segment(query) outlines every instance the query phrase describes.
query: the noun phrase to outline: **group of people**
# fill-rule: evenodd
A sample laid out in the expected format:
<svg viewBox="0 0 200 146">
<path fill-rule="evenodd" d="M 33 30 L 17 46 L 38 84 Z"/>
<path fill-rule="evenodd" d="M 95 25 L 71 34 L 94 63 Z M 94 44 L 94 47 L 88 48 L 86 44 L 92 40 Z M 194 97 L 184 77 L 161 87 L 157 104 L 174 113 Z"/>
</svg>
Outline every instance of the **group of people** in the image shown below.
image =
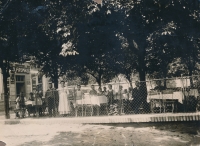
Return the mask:
<svg viewBox="0 0 200 146">
<path fill-rule="evenodd" d="M 26 108 L 28 112 L 29 117 L 32 112 L 35 117 L 37 113 L 40 115 L 42 115 L 43 111 L 42 104 L 43 106 L 45 102 L 43 101 L 42 100 L 42 92 L 39 91 L 39 87 L 37 86 L 36 85 L 36 90 L 34 92 L 30 92 L 29 97 L 30 98 L 26 98 L 23 92 L 20 92 L 19 96 L 16 99 L 16 108 L 15 112 L 16 114 L 16 118 L 24 118 L 25 116 Z M 28 105 L 25 104 L 26 101 L 35 101 L 35 103 L 36 105 L 40 105 L 42 106 L 33 106 L 35 107 Z"/>
<path fill-rule="evenodd" d="M 110 83 L 108 86 L 108 91 L 106 87 L 103 87 L 103 91 L 101 87 L 100 86 L 96 92 L 94 85 L 91 85 L 91 89 L 89 93 L 91 95 L 102 95 L 106 96 L 108 100 L 107 103 L 108 103 L 109 115 L 113 115 L 122 114 L 122 112 L 128 113 L 131 111 L 132 111 L 137 114 L 139 112 L 139 108 L 142 106 L 144 99 L 146 96 L 145 90 L 143 88 L 142 90 L 141 82 L 137 81 L 135 83 L 136 88 L 129 87 L 128 91 L 127 89 L 124 89 L 123 91 L 123 86 L 119 85 L 119 89 L 116 93 L 112 88 L 112 86 Z"/>
<path fill-rule="evenodd" d="M 19 112 L 21 116 L 22 117 L 26 116 L 25 115 L 26 108 L 30 117 L 30 113 L 42 115 L 47 106 L 48 108 L 48 112 L 50 117 L 54 116 L 58 113 L 63 116 L 65 116 L 71 113 L 73 107 L 76 109 L 77 106 L 83 104 L 84 93 L 81 89 L 81 85 L 77 85 L 77 89 L 73 92 L 74 104 L 72 107 L 69 98 L 69 91 L 64 81 L 60 81 L 60 87 L 57 89 L 53 88 L 52 83 L 49 83 L 49 87 L 45 93 L 45 98 L 41 98 L 43 97 L 42 92 L 39 92 L 38 88 L 34 93 L 30 93 L 30 96 L 28 100 L 34 101 L 40 99 L 41 101 L 41 105 L 43 105 L 38 107 L 40 108 L 36 108 L 32 106 L 26 107 L 25 103 L 27 100 L 24 96 L 22 92 L 20 94 L 18 98 L 17 96 L 16 103 L 16 109 L 21 109 L 16 112 L 16 117 L 19 117 Z M 108 85 L 108 89 L 105 87 L 103 87 L 103 91 L 101 87 L 100 86 L 96 92 L 95 87 L 96 86 L 92 85 L 91 84 L 91 89 L 89 92 L 90 95 L 103 95 L 107 97 L 107 103 L 110 115 L 116 114 L 120 113 L 119 109 L 123 106 L 125 107 L 123 112 L 135 111 L 133 112 L 138 113 L 138 110 L 142 102 L 142 98 L 143 92 L 141 89 L 140 82 L 136 81 L 135 85 L 137 86 L 134 88 L 129 88 L 129 90 L 125 89 L 123 90 L 123 86 L 119 86 L 119 91 L 117 92 L 114 91 L 111 84 Z"/>
<path fill-rule="evenodd" d="M 57 89 L 53 88 L 52 83 L 49 83 L 49 86 L 45 94 L 44 98 L 42 98 L 43 96 L 42 92 L 38 92 L 40 91 L 36 88 L 36 90 L 33 94 L 33 92 L 31 92 L 28 99 L 25 97 L 23 92 L 20 92 L 19 96 L 16 99 L 16 118 L 21 118 L 25 117 L 25 114 L 26 110 L 27 110 L 29 117 L 31 113 L 35 116 L 38 112 L 39 117 L 40 116 L 45 112 L 46 107 L 48 107 L 48 111 L 49 117 L 56 116 L 57 112 L 58 113 L 63 116 L 67 116 L 72 111 L 71 106 L 69 98 L 69 91 L 67 87 L 66 88 L 65 83 L 66 82 L 62 81 L 60 83 L 61 86 Z M 82 100 L 81 100 L 83 97 L 83 92 L 80 90 L 81 86 L 79 85 L 77 85 L 77 89 L 75 93 L 76 95 L 76 99 L 75 99 L 77 104 L 80 104 Z M 37 101 L 34 106 L 30 105 L 25 105 L 26 100 L 27 101 Z"/>
</svg>

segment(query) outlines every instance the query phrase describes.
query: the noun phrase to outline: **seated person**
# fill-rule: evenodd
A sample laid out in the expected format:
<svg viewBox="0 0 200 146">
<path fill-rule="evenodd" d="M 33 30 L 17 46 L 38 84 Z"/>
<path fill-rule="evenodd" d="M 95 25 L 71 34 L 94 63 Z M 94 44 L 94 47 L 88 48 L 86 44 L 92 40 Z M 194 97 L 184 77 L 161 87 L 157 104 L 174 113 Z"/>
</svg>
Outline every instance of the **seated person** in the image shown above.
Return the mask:
<svg viewBox="0 0 200 146">
<path fill-rule="evenodd" d="M 31 105 L 27 105 L 27 107 L 28 115 L 29 117 L 32 112 L 35 117 L 36 112 L 35 107 Z M 29 100 L 32 101 L 36 100 L 35 99 L 34 96 L 32 92 L 30 92 L 29 96 Z"/>
<path fill-rule="evenodd" d="M 95 89 L 94 85 L 91 85 L 91 89 L 93 90 L 90 90 L 89 94 L 92 95 L 97 95 L 97 91 Z"/>
<path fill-rule="evenodd" d="M 21 94 L 17 97 L 16 102 L 16 119 L 18 117 L 19 119 L 20 117 L 23 118 L 25 117 L 25 111 L 26 105 L 25 107 L 26 98 L 24 97 L 24 93 L 22 92 L 19 93 Z"/>
<path fill-rule="evenodd" d="M 29 99 L 27 100 L 34 101 L 34 97 L 32 92 L 30 92 L 29 97 Z"/>
</svg>

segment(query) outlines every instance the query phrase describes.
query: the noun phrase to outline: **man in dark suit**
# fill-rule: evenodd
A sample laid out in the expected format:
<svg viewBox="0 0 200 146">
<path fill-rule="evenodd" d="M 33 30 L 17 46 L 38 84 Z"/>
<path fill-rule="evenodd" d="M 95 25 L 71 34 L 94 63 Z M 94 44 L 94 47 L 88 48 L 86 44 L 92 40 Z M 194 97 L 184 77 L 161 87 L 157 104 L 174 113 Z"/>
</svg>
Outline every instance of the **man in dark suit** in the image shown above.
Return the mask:
<svg viewBox="0 0 200 146">
<path fill-rule="evenodd" d="M 138 111 L 141 105 L 142 99 L 142 95 L 141 91 L 142 93 L 140 83 L 139 81 L 136 81 L 135 84 L 136 87 L 132 90 L 132 94 L 133 100 L 132 107 L 134 111 L 135 114 L 138 114 Z"/>
<path fill-rule="evenodd" d="M 59 95 L 57 90 L 54 88 L 52 88 L 52 83 L 49 83 L 49 89 L 46 91 L 45 96 L 46 100 L 47 98 L 47 102 L 48 108 L 49 116 L 52 117 L 52 112 L 53 110 L 53 115 L 55 118 L 56 114 L 56 108 L 58 108 L 59 99 Z"/>
</svg>

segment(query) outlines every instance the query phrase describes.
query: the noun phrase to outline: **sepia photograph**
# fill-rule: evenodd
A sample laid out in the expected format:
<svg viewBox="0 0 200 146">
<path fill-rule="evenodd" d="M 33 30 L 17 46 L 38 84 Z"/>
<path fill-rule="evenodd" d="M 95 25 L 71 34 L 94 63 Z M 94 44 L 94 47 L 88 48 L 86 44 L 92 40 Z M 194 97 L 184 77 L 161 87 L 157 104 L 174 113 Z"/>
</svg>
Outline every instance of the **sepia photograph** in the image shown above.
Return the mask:
<svg viewBox="0 0 200 146">
<path fill-rule="evenodd" d="M 200 0 L 0 0 L 0 146 L 200 146 Z"/>
</svg>

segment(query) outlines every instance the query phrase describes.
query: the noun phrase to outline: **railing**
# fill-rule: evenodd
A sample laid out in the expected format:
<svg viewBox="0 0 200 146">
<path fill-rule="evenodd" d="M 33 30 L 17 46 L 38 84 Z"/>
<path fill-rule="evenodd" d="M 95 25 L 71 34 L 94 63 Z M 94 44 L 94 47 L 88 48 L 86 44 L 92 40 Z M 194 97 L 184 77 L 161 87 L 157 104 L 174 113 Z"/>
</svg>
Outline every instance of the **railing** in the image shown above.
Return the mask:
<svg viewBox="0 0 200 146">
<path fill-rule="evenodd" d="M 24 110 L 26 116 L 53 116 L 57 117 L 94 116 L 105 116 L 118 115 L 139 114 L 166 113 L 170 112 L 174 113 L 179 112 L 179 113 L 196 112 L 200 111 L 200 103 L 199 92 L 200 84 L 197 76 L 190 77 L 171 79 L 163 79 L 149 80 L 145 82 L 140 82 L 138 88 L 134 87 L 133 89 L 130 88 L 125 90 L 122 85 L 121 90 L 109 92 L 98 93 L 98 95 L 91 95 L 85 92 L 81 99 L 75 101 L 75 96 L 74 91 L 69 92 L 70 94 L 64 94 L 60 95 L 58 91 L 50 92 L 48 97 L 42 94 L 34 93 L 32 98 L 30 101 L 30 95 L 26 93 L 26 101 L 24 104 L 24 106 L 16 107 L 17 104 L 16 99 L 19 95 L 10 95 L 9 98 L 10 110 L 17 112 L 22 112 L 19 110 Z M 166 87 L 164 86 L 166 81 Z M 1 97 L 2 100 L 5 97 Z"/>
</svg>

